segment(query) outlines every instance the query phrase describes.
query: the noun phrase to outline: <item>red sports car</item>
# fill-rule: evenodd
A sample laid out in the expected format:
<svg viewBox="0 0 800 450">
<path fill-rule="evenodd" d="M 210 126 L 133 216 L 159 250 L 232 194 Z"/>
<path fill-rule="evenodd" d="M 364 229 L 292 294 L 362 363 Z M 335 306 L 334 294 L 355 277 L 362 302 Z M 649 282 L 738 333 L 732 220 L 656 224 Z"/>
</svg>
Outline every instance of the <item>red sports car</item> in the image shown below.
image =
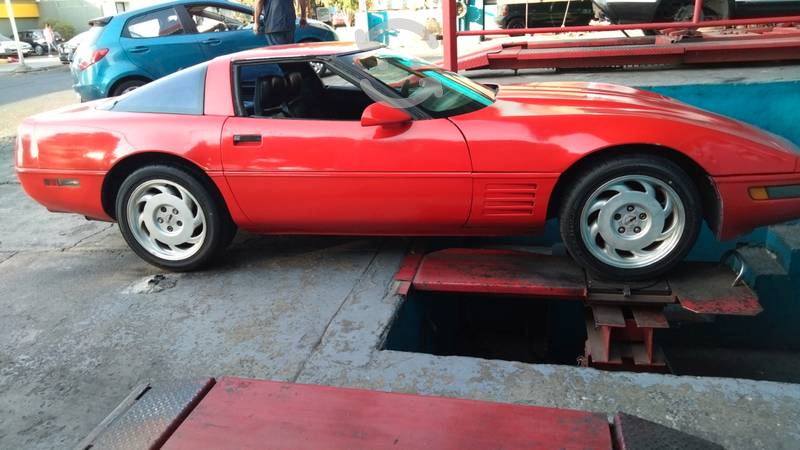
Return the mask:
<svg viewBox="0 0 800 450">
<path fill-rule="evenodd" d="M 26 119 L 19 129 L 16 161 L 17 173 L 26 192 L 52 211 L 73 212 L 97 219 L 117 222 L 130 248 L 150 263 L 171 270 L 189 270 L 209 261 L 229 243 L 238 227 L 258 233 L 291 234 L 439 236 L 466 235 L 520 235 L 537 233 L 549 218 L 559 218 L 562 238 L 571 256 L 592 272 L 611 278 L 640 279 L 664 274 L 689 252 L 704 219 L 720 238 L 731 238 L 758 226 L 800 217 L 800 171 L 797 148 L 785 140 L 736 121 L 700 110 L 663 96 L 626 87 L 597 83 L 542 83 L 514 86 L 482 85 L 428 63 L 383 49 L 339 42 L 272 47 L 228 55 L 176 73 L 120 97 L 73 106 Z M 310 64 L 323 64 L 335 77 L 318 78 Z"/>
</svg>

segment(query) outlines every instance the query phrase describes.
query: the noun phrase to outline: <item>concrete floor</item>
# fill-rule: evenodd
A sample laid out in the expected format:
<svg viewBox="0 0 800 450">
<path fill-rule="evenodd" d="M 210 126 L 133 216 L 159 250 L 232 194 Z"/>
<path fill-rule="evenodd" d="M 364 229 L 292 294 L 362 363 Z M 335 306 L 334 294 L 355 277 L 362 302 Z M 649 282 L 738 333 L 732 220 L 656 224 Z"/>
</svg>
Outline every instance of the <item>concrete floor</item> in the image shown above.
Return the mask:
<svg viewBox="0 0 800 450">
<path fill-rule="evenodd" d="M 75 101 L 71 92 L 63 90 L 15 102 L 0 102 L 0 311 L 0 448 L 61 448 L 76 444 L 141 381 L 231 375 L 583 409 L 611 413 L 621 410 L 696 434 L 732 448 L 800 448 L 800 386 L 773 382 L 606 372 L 567 366 L 535 365 L 460 357 L 445 357 L 378 350 L 401 299 L 391 293 L 392 277 L 409 242 L 395 239 L 279 238 L 241 234 L 218 265 L 202 272 L 181 275 L 165 274 L 146 264 L 127 250 L 114 225 L 86 221 L 79 217 L 49 213 L 24 196 L 11 170 L 14 128 L 24 115 Z M 26 75 L 30 83 L 54 83 L 58 72 Z M 9 81 L 0 76 L 0 94 L 5 98 Z"/>
</svg>

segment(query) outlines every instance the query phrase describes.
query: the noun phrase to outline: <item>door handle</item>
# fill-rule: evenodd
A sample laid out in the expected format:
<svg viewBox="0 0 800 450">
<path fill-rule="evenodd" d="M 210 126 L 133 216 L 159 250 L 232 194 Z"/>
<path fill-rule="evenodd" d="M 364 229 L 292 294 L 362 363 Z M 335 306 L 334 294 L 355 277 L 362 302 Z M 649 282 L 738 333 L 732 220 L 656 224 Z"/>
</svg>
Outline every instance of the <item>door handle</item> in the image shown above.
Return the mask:
<svg viewBox="0 0 800 450">
<path fill-rule="evenodd" d="M 218 39 L 214 38 L 212 38 L 202 41 L 203 44 L 210 45 L 217 45 L 221 43 L 222 42 Z"/>
<path fill-rule="evenodd" d="M 237 134 L 233 136 L 233 141 L 234 145 L 245 143 L 261 143 L 262 137 L 261 135 L 241 135 Z"/>
<path fill-rule="evenodd" d="M 129 51 L 132 53 L 143 53 L 149 51 L 149 47 L 143 46 L 138 46 L 131 48 Z"/>
</svg>

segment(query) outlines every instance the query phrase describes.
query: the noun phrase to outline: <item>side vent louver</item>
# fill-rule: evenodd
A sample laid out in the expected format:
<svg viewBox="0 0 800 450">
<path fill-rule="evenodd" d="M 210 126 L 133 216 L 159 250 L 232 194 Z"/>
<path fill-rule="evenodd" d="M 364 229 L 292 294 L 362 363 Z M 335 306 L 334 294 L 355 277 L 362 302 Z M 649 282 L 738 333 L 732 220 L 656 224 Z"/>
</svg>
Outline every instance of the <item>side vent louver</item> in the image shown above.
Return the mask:
<svg viewBox="0 0 800 450">
<path fill-rule="evenodd" d="M 489 216 L 508 215 L 532 215 L 534 211 L 535 199 L 537 187 L 536 183 L 516 183 L 512 184 L 498 183 L 491 183 L 486 186 L 484 200 L 483 211 L 483 215 Z"/>
</svg>

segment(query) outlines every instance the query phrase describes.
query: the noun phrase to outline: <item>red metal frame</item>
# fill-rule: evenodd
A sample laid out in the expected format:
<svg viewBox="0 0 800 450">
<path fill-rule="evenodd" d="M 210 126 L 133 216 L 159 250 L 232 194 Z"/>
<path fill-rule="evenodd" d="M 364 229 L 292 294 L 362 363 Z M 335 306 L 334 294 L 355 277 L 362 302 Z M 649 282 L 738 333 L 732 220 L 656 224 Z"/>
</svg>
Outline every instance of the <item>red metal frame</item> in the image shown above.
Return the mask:
<svg viewBox="0 0 800 450">
<path fill-rule="evenodd" d="M 517 297 L 533 301 L 538 299 L 580 301 L 585 304 L 587 337 L 582 365 L 608 370 L 621 370 L 645 372 L 668 372 L 665 359 L 653 341 L 655 329 L 670 328 L 663 311 L 671 303 L 695 314 L 755 316 L 762 311 L 757 296 L 747 285 L 734 282 L 736 275 L 728 267 L 709 263 L 683 263 L 665 279 L 629 283 L 597 280 L 588 275 L 568 257 L 512 250 L 452 248 L 425 253 L 424 247 L 414 246 L 395 275 L 396 293 L 406 295 L 411 290 L 445 293 L 480 294 Z"/>
<path fill-rule="evenodd" d="M 174 450 L 203 448 L 276 449 L 422 449 L 426 448 L 463 450 L 502 447 L 508 449 L 613 449 L 611 430 L 604 414 L 571 410 L 460 399 L 277 382 L 223 377 L 161 448 Z"/>
<path fill-rule="evenodd" d="M 740 40 L 741 46 L 718 42 L 704 48 L 695 48 L 697 44 L 681 43 L 667 39 L 663 40 L 655 39 L 644 47 L 630 47 L 637 44 L 636 38 L 619 39 L 614 42 L 573 41 L 572 49 L 569 53 L 521 57 L 513 53 L 501 58 L 488 58 L 489 53 L 503 50 L 496 47 L 481 50 L 463 58 L 458 58 L 457 38 L 463 36 L 528 35 L 546 33 L 559 33 L 640 30 L 696 30 L 702 27 L 718 27 L 800 23 L 800 16 L 791 16 L 701 21 L 703 0 L 695 0 L 693 20 L 684 22 L 657 22 L 649 23 L 528 28 L 510 30 L 477 30 L 457 31 L 455 23 L 455 0 L 443 0 L 443 25 L 444 67 L 449 70 L 488 68 L 494 68 L 585 67 L 634 64 L 664 64 L 775 60 L 780 59 L 800 59 L 800 31 L 772 30 L 746 30 L 751 34 L 743 34 L 730 39 Z M 538 46 L 552 49 L 562 47 L 559 43 L 533 44 L 517 41 L 505 46 L 521 46 L 526 49 Z M 617 50 L 598 54 L 597 47 L 602 45 L 621 46 Z M 595 47 L 593 54 L 586 54 L 575 47 Z M 697 51 L 682 58 L 682 53 Z M 720 41 L 713 37 L 703 40 Z M 674 50 L 668 48 L 678 45 Z"/>
</svg>

